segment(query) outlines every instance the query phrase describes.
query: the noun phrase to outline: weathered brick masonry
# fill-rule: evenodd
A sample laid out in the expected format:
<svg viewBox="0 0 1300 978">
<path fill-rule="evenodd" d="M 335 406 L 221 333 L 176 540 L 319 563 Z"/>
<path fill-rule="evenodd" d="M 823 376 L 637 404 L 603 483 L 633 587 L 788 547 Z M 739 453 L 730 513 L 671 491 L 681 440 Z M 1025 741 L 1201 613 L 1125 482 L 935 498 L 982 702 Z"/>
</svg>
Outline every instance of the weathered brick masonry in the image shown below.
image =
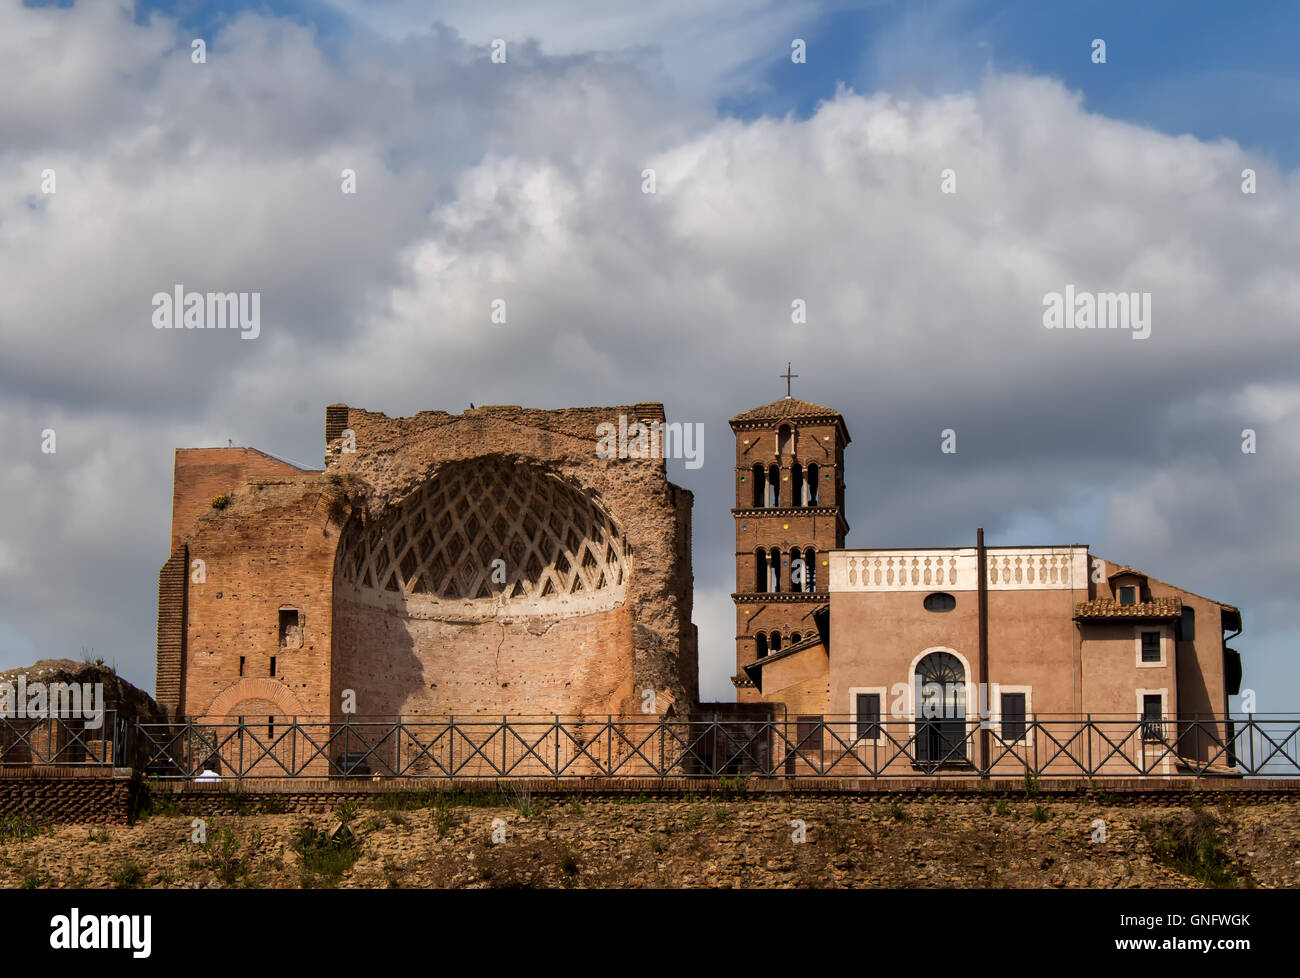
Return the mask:
<svg viewBox="0 0 1300 978">
<path fill-rule="evenodd" d="M 723 779 L 646 779 L 622 778 L 520 779 L 508 783 L 506 798 L 539 795 L 561 798 L 638 796 L 668 799 L 724 797 L 804 796 L 849 797 L 906 802 L 930 802 L 941 799 L 1025 798 L 1024 780 L 963 778 L 815 779 L 749 779 L 742 785 Z M 256 778 L 236 784 L 196 784 L 188 782 L 164 782 L 151 786 L 155 797 L 172 801 L 185 813 L 220 815 L 297 812 L 305 814 L 331 813 L 344 801 L 383 806 L 383 798 L 404 795 L 460 797 L 465 794 L 492 792 L 499 787 L 490 780 L 456 779 L 434 782 L 420 779 L 388 778 L 377 781 L 356 780 Z M 1258 804 L 1300 796 L 1300 782 L 1286 779 L 1218 780 L 1187 778 L 1164 779 L 1118 778 L 1099 786 L 1084 779 L 1060 779 L 1042 783 L 1033 796 L 1044 802 L 1090 797 L 1102 791 L 1110 805 L 1140 805 L 1145 803 Z"/>
<path fill-rule="evenodd" d="M 307 471 L 247 448 L 177 451 L 171 557 L 160 574 L 158 690 L 168 713 L 193 717 L 339 716 L 346 691 L 354 693 L 358 716 L 640 713 L 644 689 L 655 689 L 656 712 L 688 710 L 697 698 L 697 640 L 691 618 L 690 493 L 668 482 L 662 458 L 598 458 L 598 425 L 664 420 L 661 404 L 549 411 L 497 406 L 452 415 L 436 410 L 401 419 L 335 404 L 326 409 L 326 469 Z"/>
<path fill-rule="evenodd" d="M 27 766 L 0 768 L 0 811 L 9 814 L 27 815 L 57 821 L 87 823 L 127 823 L 134 813 L 140 784 L 131 769 L 92 769 L 72 767 Z"/>
</svg>

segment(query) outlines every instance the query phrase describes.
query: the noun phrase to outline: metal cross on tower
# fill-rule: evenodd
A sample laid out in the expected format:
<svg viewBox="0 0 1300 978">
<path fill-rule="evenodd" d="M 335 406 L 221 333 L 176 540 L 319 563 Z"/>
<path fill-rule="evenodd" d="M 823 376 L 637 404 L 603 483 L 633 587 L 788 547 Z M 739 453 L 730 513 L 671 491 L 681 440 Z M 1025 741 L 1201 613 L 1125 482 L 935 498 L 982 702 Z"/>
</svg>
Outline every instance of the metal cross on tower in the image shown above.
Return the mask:
<svg viewBox="0 0 1300 978">
<path fill-rule="evenodd" d="M 787 372 L 782 375 L 777 375 L 780 377 L 784 377 L 787 381 L 787 398 L 791 398 L 791 379 L 800 376 L 791 373 L 791 365 L 789 361 L 787 363 Z"/>
</svg>

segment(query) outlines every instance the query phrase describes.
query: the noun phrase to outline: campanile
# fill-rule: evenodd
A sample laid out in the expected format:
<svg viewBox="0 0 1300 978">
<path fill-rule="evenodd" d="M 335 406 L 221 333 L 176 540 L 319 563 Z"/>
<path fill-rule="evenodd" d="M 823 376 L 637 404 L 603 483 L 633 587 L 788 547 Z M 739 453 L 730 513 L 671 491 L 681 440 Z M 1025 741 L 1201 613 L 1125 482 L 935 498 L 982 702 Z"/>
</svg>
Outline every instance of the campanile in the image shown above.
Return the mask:
<svg viewBox="0 0 1300 978">
<path fill-rule="evenodd" d="M 758 693 L 743 667 L 765 656 L 775 654 L 815 632 L 813 612 L 829 604 L 827 550 L 843 547 L 848 526 L 844 516 L 843 452 L 850 438 L 842 416 L 831 408 L 791 397 L 789 382 L 794 375 L 786 367 L 787 397 L 741 413 L 729 421 L 736 438 L 735 490 L 736 558 L 736 672 L 733 678 L 739 702 L 757 702 Z"/>
</svg>

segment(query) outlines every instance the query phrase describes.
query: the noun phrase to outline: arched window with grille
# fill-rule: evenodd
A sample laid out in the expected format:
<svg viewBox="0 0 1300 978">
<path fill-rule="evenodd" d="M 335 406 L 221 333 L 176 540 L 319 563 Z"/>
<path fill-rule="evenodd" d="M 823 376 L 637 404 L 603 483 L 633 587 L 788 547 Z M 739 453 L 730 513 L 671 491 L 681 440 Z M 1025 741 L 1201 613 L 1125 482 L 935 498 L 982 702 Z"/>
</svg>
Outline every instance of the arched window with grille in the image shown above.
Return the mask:
<svg viewBox="0 0 1300 978">
<path fill-rule="evenodd" d="M 914 676 L 917 761 L 928 763 L 963 763 L 967 761 L 966 744 L 966 670 L 960 659 L 949 651 L 938 650 L 927 654 L 917 663 Z"/>
</svg>

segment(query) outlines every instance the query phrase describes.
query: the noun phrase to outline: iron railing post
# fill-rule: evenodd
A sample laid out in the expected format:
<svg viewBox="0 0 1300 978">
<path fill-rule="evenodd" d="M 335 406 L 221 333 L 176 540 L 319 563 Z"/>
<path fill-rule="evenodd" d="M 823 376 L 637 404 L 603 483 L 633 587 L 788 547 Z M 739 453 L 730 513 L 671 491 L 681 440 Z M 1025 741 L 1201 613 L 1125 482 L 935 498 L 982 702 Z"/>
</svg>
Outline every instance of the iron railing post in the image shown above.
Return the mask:
<svg viewBox="0 0 1300 978">
<path fill-rule="evenodd" d="M 1087 744 L 1087 775 L 1090 779 L 1095 776 L 1095 772 L 1092 751 L 1092 739 L 1094 731 L 1092 725 L 1091 715 L 1087 714 L 1085 721 L 1085 729 Z"/>
<path fill-rule="evenodd" d="M 658 773 L 661 778 L 667 776 L 666 763 L 666 717 L 660 716 L 656 731 L 659 743 L 659 754 Z"/>
<path fill-rule="evenodd" d="M 1249 718 L 1247 722 L 1247 728 L 1250 732 L 1249 737 L 1251 765 L 1250 766 L 1252 773 L 1258 773 L 1256 769 L 1254 745 L 1255 741 L 1253 714 L 1246 714 Z"/>
<path fill-rule="evenodd" d="M 1035 736 L 1033 740 L 1033 773 L 1037 776 L 1041 773 L 1039 769 L 1040 765 L 1038 753 L 1039 743 L 1042 737 Z"/>
</svg>

